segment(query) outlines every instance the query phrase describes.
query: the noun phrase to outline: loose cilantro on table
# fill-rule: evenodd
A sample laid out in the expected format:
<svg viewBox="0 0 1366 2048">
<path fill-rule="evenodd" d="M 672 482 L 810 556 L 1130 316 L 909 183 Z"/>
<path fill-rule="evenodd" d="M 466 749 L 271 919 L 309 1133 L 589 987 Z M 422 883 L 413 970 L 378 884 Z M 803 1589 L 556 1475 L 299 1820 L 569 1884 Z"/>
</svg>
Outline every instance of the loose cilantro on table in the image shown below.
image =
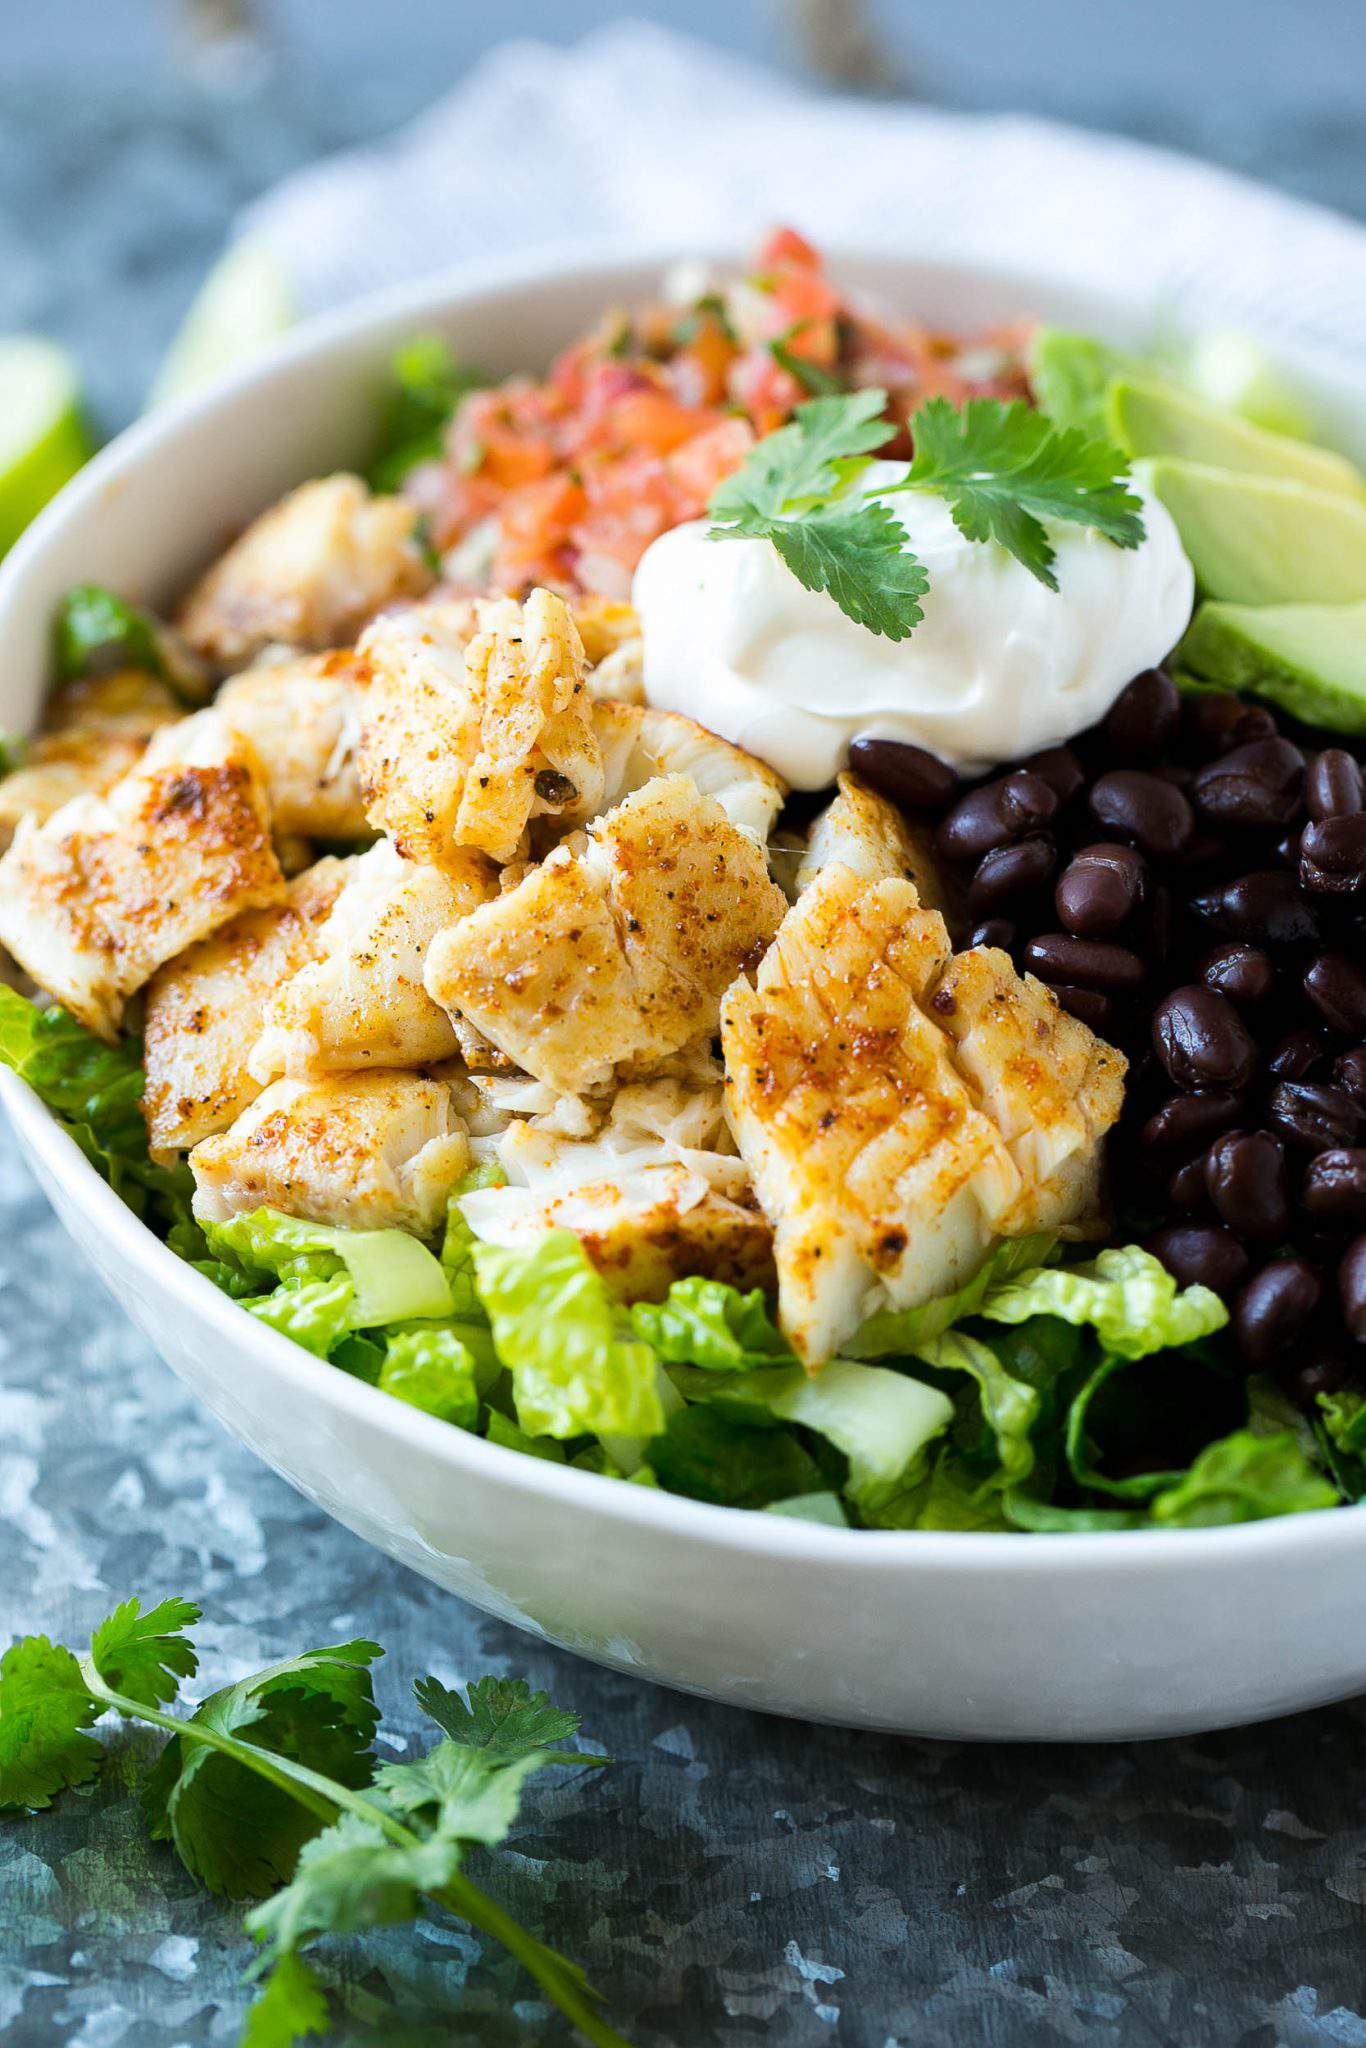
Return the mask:
<svg viewBox="0 0 1366 2048">
<path fill-rule="evenodd" d="M 845 396 L 823 395 L 798 407 L 791 422 L 757 444 L 739 470 L 720 484 L 710 500 L 711 538 L 766 538 L 805 588 L 828 593 L 851 620 L 893 640 L 906 638 L 921 620 L 929 578 L 892 506 L 858 494 L 857 483 L 873 456 L 897 431 L 886 415 L 887 392 L 873 388 Z M 1051 519 L 1090 526 L 1120 547 L 1137 548 L 1144 536 L 1140 501 L 1126 486 L 1127 461 L 1121 453 L 1077 428 L 1059 429 L 1023 402 L 971 398 L 960 410 L 942 397 L 922 405 L 910 420 L 915 456 L 904 475 L 882 492 L 927 491 L 947 499 L 957 528 L 970 540 L 1001 544 L 1038 579 L 1056 592 L 1055 551 L 1043 521 Z"/>
<path fill-rule="evenodd" d="M 14 1813 L 42 1809 L 60 1792 L 95 1776 L 105 1752 L 89 1730 L 107 1710 L 163 1730 L 169 1738 L 143 1783 L 142 1804 L 154 1840 L 170 1842 L 192 1876 L 221 1897 L 257 1899 L 244 1924 L 259 1946 L 248 1975 L 265 1983 L 247 2017 L 240 2048 L 281 2048 L 329 2029 L 327 1993 L 302 1951 L 317 1939 L 412 1919 L 434 1904 L 501 1942 L 596 2048 L 627 2048 L 622 2037 L 602 2019 L 583 1971 L 530 1934 L 464 1873 L 467 1852 L 503 1843 L 516 1821 L 523 1785 L 536 1771 L 552 1766 L 602 1764 L 607 1759 L 564 1747 L 579 1723 L 519 1680 L 479 1679 L 461 1697 L 428 1676 L 414 1687 L 419 1705 L 443 1733 L 432 1749 L 408 1762 L 375 1765 L 372 1747 L 378 1721 L 370 1674 L 380 1646 L 362 1640 L 307 1651 L 214 1692 L 186 1717 L 166 1711 L 198 1662 L 186 1631 L 199 1617 L 190 1603 L 173 1598 L 146 1608 L 134 1597 L 102 1621 L 82 1658 L 42 1637 L 20 1638 L 0 1660 L 0 1807 Z"/>
</svg>

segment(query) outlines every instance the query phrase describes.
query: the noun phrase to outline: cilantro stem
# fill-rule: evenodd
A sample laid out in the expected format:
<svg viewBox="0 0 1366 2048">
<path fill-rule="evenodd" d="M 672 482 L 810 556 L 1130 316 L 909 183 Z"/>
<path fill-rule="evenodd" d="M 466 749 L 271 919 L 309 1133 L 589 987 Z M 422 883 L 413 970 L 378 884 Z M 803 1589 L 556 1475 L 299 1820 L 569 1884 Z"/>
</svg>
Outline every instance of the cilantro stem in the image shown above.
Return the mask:
<svg viewBox="0 0 1366 2048">
<path fill-rule="evenodd" d="M 184 1741 L 212 1748 L 268 1781 L 327 1824 L 343 1808 L 378 1828 L 395 1846 L 417 1847 L 423 1838 L 362 1793 L 330 1779 L 295 1760 L 282 1757 L 193 1720 L 182 1719 L 118 1692 L 105 1683 L 89 1654 L 79 1659 L 82 1680 L 92 1697 L 129 1718 L 151 1724 Z M 624 2037 L 602 2019 L 573 1981 L 567 1963 L 530 1933 L 462 1872 L 429 1895 L 454 1915 L 493 1938 L 512 1954 L 595 2048 L 630 2048 Z"/>
</svg>

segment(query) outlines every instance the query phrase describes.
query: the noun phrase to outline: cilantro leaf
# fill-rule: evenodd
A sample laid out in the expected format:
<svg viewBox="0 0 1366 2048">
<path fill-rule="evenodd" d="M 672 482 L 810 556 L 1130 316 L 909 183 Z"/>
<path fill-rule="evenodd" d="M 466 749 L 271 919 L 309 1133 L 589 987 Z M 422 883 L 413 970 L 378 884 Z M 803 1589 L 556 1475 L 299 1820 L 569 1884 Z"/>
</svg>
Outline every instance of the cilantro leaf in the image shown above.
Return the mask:
<svg viewBox="0 0 1366 2048">
<path fill-rule="evenodd" d="M 972 541 L 996 540 L 1048 587 L 1056 591 L 1055 551 L 1042 522 L 1046 518 L 1090 526 L 1122 548 L 1137 548 L 1144 536 L 1140 501 L 1126 486 L 1127 460 L 1118 450 L 1076 428 L 1059 429 L 1023 402 L 972 398 L 960 409 L 943 397 L 928 400 L 911 419 L 915 454 L 905 481 L 891 488 L 931 491 L 948 499 L 957 528 Z"/>
<path fill-rule="evenodd" d="M 580 1724 L 578 1715 L 555 1708 L 544 1691 L 532 1693 L 525 1680 L 485 1677 L 468 1686 L 465 1700 L 429 1675 L 416 1681 L 414 1691 L 421 1709 L 455 1742 L 487 1750 L 508 1762 L 564 1741 L 576 1734 Z"/>
<path fill-rule="evenodd" d="M 924 616 L 920 602 L 930 586 L 927 572 L 917 557 L 905 549 L 905 531 L 890 508 L 870 499 L 844 505 L 836 504 L 795 521 L 776 525 L 770 535 L 781 558 L 806 588 L 828 593 L 848 617 L 875 633 L 896 641 L 907 637 Z"/>
<path fill-rule="evenodd" d="M 144 1783 L 143 1805 L 154 1839 L 172 1841 L 187 1869 L 213 1892 L 232 1898 L 261 1897 L 293 1873 L 302 1845 L 318 1830 L 318 1818 L 287 1792 L 232 1757 L 185 1736 L 175 1736 Z M 378 1721 L 369 1666 L 382 1653 L 373 1642 L 357 1641 L 309 1651 L 252 1675 L 209 1696 L 186 1725 L 247 1740 L 254 1748 L 301 1762 L 341 1786 L 360 1787 L 368 1783 L 373 1763 L 371 1748 Z"/>
<path fill-rule="evenodd" d="M 399 1814 L 422 1817 L 435 1836 L 492 1847 L 505 1839 L 516 1820 L 523 1783 L 539 1768 L 562 1759 L 549 1750 L 534 1749 L 520 1756 L 507 1758 L 447 1738 L 414 1763 L 382 1766 L 375 1776 L 375 1789 Z"/>
<path fill-rule="evenodd" d="M 56 1792 L 87 1781 L 98 1771 L 104 1755 L 100 1743 L 84 1732 L 102 1711 L 83 1683 L 77 1659 L 68 1650 L 39 1635 L 15 1640 L 0 1660 L 0 1807 L 33 1811 L 46 1807 Z"/>
<path fill-rule="evenodd" d="M 843 393 L 844 387 L 839 379 L 818 365 L 796 354 L 789 345 L 791 335 L 786 339 L 776 339 L 769 342 L 767 348 L 774 361 L 796 381 L 803 391 L 812 396 L 835 396 Z"/>
<path fill-rule="evenodd" d="M 895 429 L 885 418 L 887 392 L 874 388 L 842 396 L 817 397 L 798 407 L 790 423 L 758 442 L 738 470 L 722 481 L 712 495 L 709 508 L 714 519 L 726 525 L 736 520 L 746 522 L 743 530 L 752 534 L 767 522 L 798 514 L 822 502 L 850 474 L 846 465 L 885 444 Z M 713 529 L 713 537 L 730 537 L 724 530 Z"/>
<path fill-rule="evenodd" d="M 162 1601 L 144 1614 L 135 1596 L 121 1604 L 93 1633 L 91 1659 L 98 1676 L 114 1691 L 145 1706 L 158 1707 L 175 1698 L 181 1678 L 192 1676 L 197 1668 L 197 1655 L 182 1631 L 199 1619 L 200 1610 L 189 1602 L 173 1597 Z"/>
<path fill-rule="evenodd" d="M 390 385 L 382 412 L 377 446 L 365 475 L 373 491 L 395 492 L 415 465 L 442 455 L 446 429 L 462 398 L 488 382 L 481 373 L 460 366 L 446 341 L 437 334 L 414 335 L 395 352 L 390 371 Z"/>
<path fill-rule="evenodd" d="M 319 1934 L 348 1934 L 414 1917 L 420 1893 L 438 1890 L 456 1871 L 459 1860 L 458 1844 L 442 1837 L 395 1844 L 377 1824 L 347 1811 L 302 1847 L 291 1883 L 247 1914 L 246 1926 L 264 1948 L 257 1973 Z"/>
<path fill-rule="evenodd" d="M 262 1992 L 249 2010 L 238 2048 L 294 2048 L 294 2044 L 306 2037 L 326 2034 L 329 2024 L 328 2004 L 317 1976 L 299 1956 L 289 1952 L 278 1959 Z"/>
</svg>

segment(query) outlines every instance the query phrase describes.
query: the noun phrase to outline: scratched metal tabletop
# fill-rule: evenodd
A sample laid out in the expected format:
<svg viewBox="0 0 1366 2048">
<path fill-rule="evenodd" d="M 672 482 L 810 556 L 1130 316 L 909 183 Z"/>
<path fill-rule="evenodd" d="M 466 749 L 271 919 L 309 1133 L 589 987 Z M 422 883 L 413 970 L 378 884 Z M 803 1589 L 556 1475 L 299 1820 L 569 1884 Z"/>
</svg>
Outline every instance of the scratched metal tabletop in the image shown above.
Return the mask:
<svg viewBox="0 0 1366 2048">
<path fill-rule="evenodd" d="M 806 2048 L 972 2048 L 1077 2043 L 1164 2048 L 1366 2048 L 1361 1912 L 1366 1895 L 1366 1704 L 1177 1743 L 1128 1747 L 976 1748 L 807 1728 L 709 1705 L 588 1667 L 469 1609 L 400 1570 L 309 1507 L 201 1413 L 90 1277 L 4 1139 L 0 1155 L 0 1636 L 37 1629 L 74 1642 L 126 1592 L 185 1592 L 204 1606 L 205 1677 L 212 1683 L 310 1644 L 367 1634 L 387 1645 L 379 1689 L 396 1736 L 417 1734 L 410 1678 L 518 1671 L 582 1714 L 585 1732 L 617 1759 L 610 1771 L 537 1788 L 491 1886 L 543 1936 L 583 1960 L 639 2048 Z M 353 90 L 278 78 L 226 98 L 165 76 L 132 83 L 79 66 L 59 79 L 0 77 L 0 324 L 60 334 L 78 351 L 101 422 L 111 430 L 134 412 L 161 347 L 237 207 L 296 163 L 382 128 L 417 102 L 426 81 Z M 239 1914 L 200 1893 L 168 1850 L 150 1847 L 130 1793 L 141 1753 L 138 1737 L 116 1737 L 113 1766 L 45 1815 L 0 1829 L 0 2035 L 11 2048 L 191 2048 L 235 2041 L 246 2001 Z M 324 1950 L 345 2041 L 567 2042 L 515 1969 L 452 1925 L 432 1924 Z M 1306 91 L 1274 112 L 1224 104 L 1204 119 L 1120 104 L 1040 107 L 1185 146 L 1366 216 L 1366 144 L 1360 122 Z"/>
</svg>

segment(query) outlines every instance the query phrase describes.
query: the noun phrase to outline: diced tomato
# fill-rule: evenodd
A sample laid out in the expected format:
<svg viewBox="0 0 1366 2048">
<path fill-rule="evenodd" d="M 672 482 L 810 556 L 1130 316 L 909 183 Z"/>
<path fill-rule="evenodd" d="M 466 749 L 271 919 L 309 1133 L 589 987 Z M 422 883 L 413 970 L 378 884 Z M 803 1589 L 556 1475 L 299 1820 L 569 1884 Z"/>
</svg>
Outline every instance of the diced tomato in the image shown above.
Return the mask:
<svg viewBox="0 0 1366 2048">
<path fill-rule="evenodd" d="M 779 364 L 767 348 L 756 348 L 739 357 L 732 366 L 728 381 L 730 397 L 748 413 L 758 434 L 764 435 L 781 425 L 806 395 L 796 378 Z"/>
<path fill-rule="evenodd" d="M 677 493 L 679 519 L 699 517 L 716 485 L 738 468 L 754 443 L 754 435 L 747 421 L 732 416 L 686 442 L 668 458 L 668 469 Z"/>
<path fill-rule="evenodd" d="M 760 247 L 757 260 L 760 270 L 769 270 L 781 264 L 793 264 L 819 271 L 822 267 L 822 259 L 812 244 L 796 230 L 789 226 L 782 226 L 772 231 Z"/>
</svg>

